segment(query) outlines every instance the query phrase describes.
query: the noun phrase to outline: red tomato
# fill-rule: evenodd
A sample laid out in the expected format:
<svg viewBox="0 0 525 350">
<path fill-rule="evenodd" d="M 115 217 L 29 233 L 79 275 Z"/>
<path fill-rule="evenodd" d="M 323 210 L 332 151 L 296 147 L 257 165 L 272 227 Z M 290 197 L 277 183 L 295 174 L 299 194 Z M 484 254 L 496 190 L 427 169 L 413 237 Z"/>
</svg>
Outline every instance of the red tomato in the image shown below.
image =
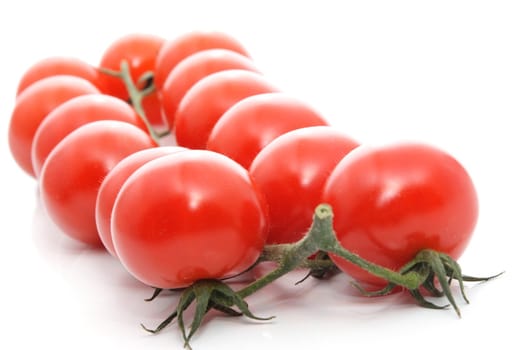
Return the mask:
<svg viewBox="0 0 525 350">
<path fill-rule="evenodd" d="M 243 69 L 251 71 L 257 71 L 257 70 L 252 60 L 236 52 L 224 49 L 208 49 L 191 55 L 184 59 L 170 72 L 163 85 L 160 93 L 162 106 L 170 130 L 173 126 L 173 119 L 180 101 L 189 88 L 202 78 L 216 72 L 229 69 Z"/>
<path fill-rule="evenodd" d="M 58 144 L 49 155 L 42 169 L 39 187 L 43 204 L 48 214 L 55 223 L 64 233 L 77 240 L 92 245 L 101 245 L 95 221 L 95 206 L 98 190 L 105 176 L 120 160 L 133 153 L 143 149 L 155 147 L 155 143 L 147 133 L 132 124 L 120 121 L 103 120 L 90 123 L 82 126 L 73 131 Z"/>
<path fill-rule="evenodd" d="M 202 149 L 206 147 L 208 137 L 214 125 L 225 111 L 237 102 L 249 96 L 269 92 L 278 91 L 264 77 L 257 73 L 238 69 L 221 71 L 211 74 L 200 80 L 189 89 L 182 99 L 177 110 L 174 123 L 176 140 L 182 146 L 197 149 Z"/>
<path fill-rule="evenodd" d="M 260 150 L 278 136 L 292 130 L 305 127 L 327 125 L 327 123 L 319 113 L 303 102 L 284 93 L 266 93 L 248 97 L 238 102 L 225 112 L 213 128 L 208 140 L 207 149 L 221 153 L 235 160 L 246 168 L 249 168 L 251 163 Z"/>
<path fill-rule="evenodd" d="M 118 39 L 111 44 L 104 52 L 99 65 L 102 68 L 119 71 L 123 60 L 127 61 L 129 66 L 131 77 L 139 89 L 144 88 L 144 84 L 138 84 L 138 79 L 145 73 L 149 71 L 153 72 L 156 58 L 165 40 L 158 36 L 143 34 L 129 34 Z M 102 92 L 117 97 L 126 101 L 130 98 L 122 79 L 107 74 L 101 73 L 100 78 Z M 160 102 L 156 93 L 152 93 L 143 99 L 142 103 L 146 115 L 151 124 L 158 126 L 163 125 L 164 121 L 161 111 Z"/>
<path fill-rule="evenodd" d="M 18 96 L 14 109 L 12 113 L 9 128 L 9 143 L 12 155 L 21 168 L 33 177 L 35 174 L 32 166 L 31 151 L 34 136 L 38 127 L 47 115 L 55 108 L 62 103 L 74 97 L 87 94 L 96 94 L 100 91 L 87 80 L 78 77 L 68 76 L 54 76 L 42 79 L 25 89 L 23 93 Z"/>
<path fill-rule="evenodd" d="M 227 34 L 221 32 L 211 31 L 192 31 L 180 36 L 173 40 L 166 42 L 163 46 L 157 57 L 155 65 L 155 75 L 154 80 L 155 84 L 158 88 L 162 88 L 169 74 L 174 67 L 185 58 L 197 52 L 209 49 L 225 49 L 233 51 L 248 57 L 246 49 L 234 38 Z"/>
<path fill-rule="evenodd" d="M 151 148 L 139 151 L 132 154 L 123 159 L 116 165 L 112 168 L 104 179 L 99 189 L 96 202 L 96 224 L 100 238 L 106 249 L 115 257 L 116 254 L 111 233 L 111 226 L 110 222 L 113 206 L 116 198 L 123 184 L 134 171 L 151 160 L 170 154 L 184 150 L 185 148 L 173 146 L 175 147 L 165 146 L 167 147 L 159 147 Z"/>
<path fill-rule="evenodd" d="M 358 146 L 357 142 L 345 134 L 332 127 L 326 126 L 314 126 L 291 131 L 278 137 L 271 142 L 255 157 L 250 168 L 250 173 L 265 196 L 269 207 L 269 244 L 290 243 L 300 240 L 306 233 L 311 225 L 315 207 L 321 203 L 321 196 L 326 179 L 332 170 L 343 157 Z"/>
<path fill-rule="evenodd" d="M 456 260 L 466 247 L 477 221 L 478 209 L 477 195 L 470 177 L 460 163 L 448 154 L 438 149 L 423 144 L 400 144 L 378 148 L 361 147 L 347 155 L 335 168 L 327 181 L 322 200 L 331 205 L 334 213 L 334 229 L 341 244 L 348 250 L 370 261 L 391 269 L 397 270 L 414 257 L 421 249 L 432 249 L 448 254 Z M 360 282 L 381 286 L 386 285 L 385 281 L 372 275 L 341 258 L 332 256 L 337 266 Z"/>
<path fill-rule="evenodd" d="M 44 78 L 57 75 L 71 75 L 86 79 L 94 85 L 98 87 L 98 72 L 96 68 L 89 64 L 79 59 L 72 57 L 49 57 L 37 62 L 28 69 L 23 75 L 19 82 L 16 95 L 18 95 L 29 86 L 35 82 Z"/>
<path fill-rule="evenodd" d="M 203 150 L 188 150 L 153 160 L 142 166 L 127 179 L 117 196 L 112 215 L 112 234 L 117 255 L 127 270 L 143 283 L 160 288 L 178 288 L 187 286 L 200 279 L 220 279 L 232 276 L 244 271 L 252 265 L 260 255 L 267 235 L 266 205 L 260 193 L 256 188 L 247 171 L 231 159 L 217 153 Z"/>
<path fill-rule="evenodd" d="M 98 120 L 118 120 L 130 123 L 139 127 L 146 131 L 147 129 L 143 122 L 130 105 L 119 99 L 108 95 L 98 94 L 84 95 L 70 99 L 52 110 L 39 126 L 35 134 L 31 152 L 33 169 L 37 177 L 48 155 L 57 144 L 68 134 L 80 126 Z"/>
</svg>

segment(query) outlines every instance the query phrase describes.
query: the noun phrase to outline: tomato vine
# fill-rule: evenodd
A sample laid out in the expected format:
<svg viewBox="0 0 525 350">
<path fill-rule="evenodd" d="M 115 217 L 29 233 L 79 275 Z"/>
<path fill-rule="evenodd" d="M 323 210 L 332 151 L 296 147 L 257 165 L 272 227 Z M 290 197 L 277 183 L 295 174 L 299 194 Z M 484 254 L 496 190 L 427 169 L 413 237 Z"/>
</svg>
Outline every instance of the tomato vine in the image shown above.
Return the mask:
<svg viewBox="0 0 525 350">
<path fill-rule="evenodd" d="M 268 320 L 274 317 L 257 317 L 251 312 L 245 299 L 290 272 L 299 268 L 326 269 L 334 266 L 329 260 L 311 261 L 310 257 L 318 251 L 334 253 L 371 273 L 388 281 L 387 287 L 375 292 L 368 292 L 356 282 L 352 282 L 365 296 L 386 295 L 398 286 L 407 289 L 419 304 L 424 307 L 438 309 L 445 308 L 449 305 L 439 306 L 427 300 L 421 292 L 423 288 L 436 297 L 445 297 L 460 317 L 460 312 L 450 287 L 452 279 L 458 281 L 463 299 L 468 302 L 464 289 L 464 281 L 475 282 L 487 281 L 501 274 L 488 277 L 464 276 L 458 263 L 445 254 L 429 250 L 423 250 L 399 271 L 393 271 L 365 260 L 343 248 L 338 242 L 333 229 L 333 213 L 329 205 L 321 204 L 316 209 L 311 228 L 303 239 L 295 243 L 266 246 L 260 261 L 273 261 L 277 263 L 277 268 L 235 292 L 225 281 L 211 280 L 202 280 L 185 289 L 177 304 L 176 310 L 154 329 L 142 327 L 152 333 L 158 333 L 176 319 L 186 346 L 201 324 L 205 313 L 212 309 L 217 310 L 231 316 L 244 316 L 257 320 Z M 193 301 L 196 305 L 196 310 L 188 332 L 184 323 L 184 312 Z M 154 295 L 148 301 L 155 299 L 162 290 L 156 289 Z"/>
</svg>

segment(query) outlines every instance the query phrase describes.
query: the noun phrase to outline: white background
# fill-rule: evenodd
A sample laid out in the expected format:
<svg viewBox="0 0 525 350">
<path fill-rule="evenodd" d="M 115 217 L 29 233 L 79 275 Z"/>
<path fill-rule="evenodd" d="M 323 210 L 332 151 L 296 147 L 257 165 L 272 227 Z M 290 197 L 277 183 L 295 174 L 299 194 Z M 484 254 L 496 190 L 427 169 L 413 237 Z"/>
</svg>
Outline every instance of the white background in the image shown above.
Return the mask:
<svg viewBox="0 0 525 350">
<path fill-rule="evenodd" d="M 119 36 L 134 32 L 152 33 L 171 39 L 187 31 L 210 29 L 228 32 L 243 43 L 266 76 L 284 90 L 312 104 L 333 123 L 364 143 L 394 142 L 406 139 L 434 144 L 452 153 L 469 171 L 480 193 L 480 219 L 470 246 L 460 261 L 466 274 L 489 275 L 505 270 L 503 277 L 485 284 L 468 284 L 469 306 L 459 301 L 464 316 L 459 320 L 451 310 L 437 311 L 417 307 L 403 294 L 369 300 L 356 295 L 343 276 L 329 282 L 310 281 L 297 287 L 292 283 L 302 275 L 288 277 L 249 299 L 254 313 L 263 316 L 276 315 L 277 319 L 260 325 L 242 318 L 210 318 L 193 340 L 194 350 L 291 348 L 294 343 L 298 349 L 389 348 L 516 348 L 523 344 L 523 256 L 525 176 L 524 163 L 525 67 L 525 10 L 523 1 L 190 1 L 46 1 L 3 1 L 0 6 L 0 127 L 4 142 L 0 147 L 1 180 L 0 315 L 0 349 L 62 348 L 89 349 L 181 349 L 181 339 L 174 325 L 155 337 L 147 334 L 138 325 L 155 326 L 174 306 L 177 299 L 169 294 L 150 304 L 141 301 L 152 291 L 129 277 L 114 258 L 69 240 L 49 221 L 39 202 L 36 182 L 17 167 L 8 150 L 7 127 L 19 78 L 30 65 L 44 57 L 60 55 L 76 56 L 96 65 L 104 49 Z"/>
</svg>

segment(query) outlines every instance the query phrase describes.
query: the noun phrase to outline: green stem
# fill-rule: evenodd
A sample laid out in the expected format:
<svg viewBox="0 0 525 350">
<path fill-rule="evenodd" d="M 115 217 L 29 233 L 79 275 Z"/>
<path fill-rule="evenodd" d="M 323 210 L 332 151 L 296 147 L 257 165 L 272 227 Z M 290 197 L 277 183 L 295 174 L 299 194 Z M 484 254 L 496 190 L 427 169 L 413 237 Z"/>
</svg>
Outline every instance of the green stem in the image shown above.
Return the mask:
<svg viewBox="0 0 525 350">
<path fill-rule="evenodd" d="M 146 126 L 150 135 L 157 144 L 160 144 L 160 135 L 156 132 L 147 118 L 144 110 L 142 106 L 142 102 L 143 98 L 154 91 L 154 85 L 149 86 L 146 90 L 142 91 L 138 89 L 132 79 L 129 67 L 127 61 L 123 60 L 121 63 L 119 77 L 121 78 L 127 89 L 131 104 L 137 114 L 142 120 Z"/>
<path fill-rule="evenodd" d="M 257 264 L 263 262 L 274 262 L 279 264 L 282 260 L 286 252 L 290 249 L 291 244 L 276 244 L 274 245 L 266 245 L 263 250 L 260 257 L 257 262 Z M 307 258 L 299 263 L 295 268 L 314 269 L 326 269 L 331 268 L 335 266 L 333 262 L 329 259 L 323 260 L 312 258 Z"/>
<path fill-rule="evenodd" d="M 281 245 L 277 250 L 279 250 L 278 267 L 266 275 L 238 291 L 238 295 L 244 298 L 252 294 L 291 271 L 299 267 L 306 259 L 317 251 L 316 243 L 312 238 L 311 232 L 314 231 L 321 230 L 320 226 L 326 226 L 326 219 L 316 211 L 312 227 L 307 235 L 299 241 L 293 244 Z"/>
<path fill-rule="evenodd" d="M 415 289 L 421 285 L 425 280 L 427 276 L 421 274 L 416 271 L 410 271 L 405 274 L 401 274 L 392 270 L 370 262 L 361 258 L 357 255 L 346 250 L 336 241 L 334 245 L 329 247 L 322 247 L 323 250 L 330 252 L 343 258 L 357 266 L 376 276 L 384 279 L 389 282 L 411 289 Z"/>
<path fill-rule="evenodd" d="M 313 223 L 311 228 L 305 237 L 296 243 L 291 244 L 267 247 L 262 259 L 267 259 L 278 262 L 278 267 L 274 270 L 237 292 L 242 298 L 247 297 L 291 271 L 297 268 L 302 267 L 311 255 L 320 250 L 334 254 L 343 258 L 364 269 L 374 275 L 383 278 L 389 282 L 411 289 L 416 289 L 423 283 L 427 276 L 420 274 L 415 271 L 410 271 L 403 274 L 370 262 L 347 250 L 341 246 L 336 237 L 333 228 L 333 215 L 330 205 L 322 204 L 316 208 Z"/>
<path fill-rule="evenodd" d="M 122 60 L 120 67 L 120 71 L 116 71 L 104 68 L 99 68 L 100 72 L 117 78 L 121 79 L 125 86 L 129 96 L 129 102 L 145 125 L 149 134 L 155 142 L 159 145 L 162 138 L 170 134 L 169 130 L 157 132 L 150 123 L 142 106 L 142 100 L 155 91 L 155 87 L 153 83 L 147 85 L 145 89 L 141 90 L 137 88 L 132 78 L 129 66 L 126 60 Z M 146 72 L 140 77 L 139 82 L 145 82 L 153 78 L 153 72 Z"/>
</svg>

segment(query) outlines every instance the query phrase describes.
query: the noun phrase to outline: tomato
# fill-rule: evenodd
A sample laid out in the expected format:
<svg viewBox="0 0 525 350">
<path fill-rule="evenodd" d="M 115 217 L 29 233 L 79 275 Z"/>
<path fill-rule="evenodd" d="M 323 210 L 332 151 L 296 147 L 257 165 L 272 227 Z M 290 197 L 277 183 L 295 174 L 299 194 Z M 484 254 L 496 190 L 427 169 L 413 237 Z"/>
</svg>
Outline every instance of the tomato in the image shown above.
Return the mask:
<svg viewBox="0 0 525 350">
<path fill-rule="evenodd" d="M 139 85 L 138 80 L 145 72 L 153 72 L 157 55 L 165 41 L 163 38 L 157 36 L 144 34 L 129 34 L 118 39 L 109 45 L 103 54 L 99 64 L 100 67 L 116 71 L 120 71 L 121 63 L 124 59 L 128 63 L 132 80 L 133 80 L 139 89 L 145 88 L 144 83 Z M 100 78 L 102 92 L 117 97 L 126 101 L 130 98 L 122 79 L 107 74 L 101 73 Z M 145 113 L 151 125 L 160 126 L 164 124 L 164 120 L 162 116 L 159 98 L 156 93 L 152 93 L 144 98 L 142 102 Z"/>
<path fill-rule="evenodd" d="M 19 81 L 16 94 L 17 96 L 29 86 L 35 82 L 44 78 L 57 75 L 70 75 L 79 77 L 87 80 L 97 87 L 99 83 L 98 78 L 98 72 L 95 67 L 77 58 L 56 56 L 57 57 L 49 57 L 41 60 L 32 65 L 23 75 Z"/>
<path fill-rule="evenodd" d="M 421 249 L 432 249 L 448 254 L 456 260 L 466 247 L 477 221 L 478 211 L 477 195 L 472 180 L 460 163 L 450 155 L 439 149 L 423 144 L 400 143 L 376 148 L 363 146 L 347 155 L 335 168 L 327 181 L 323 194 L 323 201 L 331 205 L 334 213 L 334 228 L 338 239 L 346 249 L 357 254 L 365 259 L 396 271 L 414 257 Z M 360 282 L 384 287 L 385 281 L 368 273 L 343 259 L 333 255 L 333 259 L 337 266 Z"/>
<path fill-rule="evenodd" d="M 187 286 L 200 279 L 222 279 L 241 273 L 250 267 L 260 255 L 267 235 L 267 215 L 265 202 L 246 170 L 232 160 L 220 154 L 204 150 L 189 150 L 152 160 L 135 171 L 123 185 L 114 204 L 111 227 L 116 253 L 127 270 L 139 280 L 148 285 L 163 288 L 178 288 Z"/>
<path fill-rule="evenodd" d="M 32 166 L 31 151 L 33 140 L 38 127 L 47 115 L 55 108 L 62 103 L 74 97 L 87 94 L 95 94 L 100 93 L 98 89 L 88 81 L 79 77 L 67 76 L 54 76 L 42 79 L 25 89 L 23 93 L 18 96 L 14 109 L 12 113 L 9 128 L 9 143 L 11 152 L 15 160 L 22 169 L 33 177 L 35 174 Z"/>
<path fill-rule="evenodd" d="M 140 150 L 155 147 L 155 143 L 148 134 L 141 129 L 127 122 L 108 120 L 90 122 L 73 131 L 62 140 L 58 144 L 49 155 L 42 168 L 39 185 L 43 206 L 50 217 L 63 232 L 72 238 L 91 245 L 100 246 L 101 242 L 97 230 L 95 219 L 95 206 L 98 190 L 106 174 L 121 160 L 131 154 Z"/>
<path fill-rule="evenodd" d="M 224 49 L 208 49 L 193 54 L 182 60 L 170 73 L 162 86 L 160 94 L 163 111 L 170 130 L 173 126 L 173 119 L 180 101 L 189 88 L 202 78 L 212 73 L 229 69 L 243 69 L 253 71 L 257 71 L 256 67 L 252 60 L 236 52 Z"/>
<path fill-rule="evenodd" d="M 327 125 L 327 123 L 320 114 L 311 107 L 303 102 L 284 93 L 266 93 L 248 97 L 238 102 L 225 112 L 213 128 L 208 140 L 207 149 L 224 154 L 235 160 L 248 169 L 252 161 L 262 148 L 278 136 L 292 130 L 305 127 Z"/>
<path fill-rule="evenodd" d="M 269 207 L 269 232 L 268 243 L 272 244 L 296 242 L 303 237 L 310 227 L 316 206 L 321 203 L 321 197 L 325 181 L 332 170 L 343 157 L 358 146 L 357 142 L 345 134 L 332 127 L 326 126 L 314 126 L 290 131 L 276 138 L 265 147 L 254 159 L 250 168 L 250 173 L 265 196 Z"/>
<path fill-rule="evenodd" d="M 249 56 L 245 48 L 233 37 L 225 33 L 214 31 L 193 31 L 184 34 L 172 40 L 165 43 L 162 47 L 157 57 L 155 64 L 155 75 L 154 80 L 155 84 L 158 88 L 162 88 L 171 70 L 185 58 L 197 52 L 209 49 L 225 49 L 236 52 L 245 56 Z"/>
<path fill-rule="evenodd" d="M 97 229 L 101 240 L 108 252 L 115 256 L 116 254 L 111 233 L 111 225 L 110 223 L 113 206 L 116 198 L 123 184 L 131 174 L 141 166 L 152 160 L 162 156 L 185 150 L 185 148 L 173 146 L 174 147 L 167 146 L 165 147 L 159 147 L 151 148 L 139 151 L 132 154 L 123 159 L 111 169 L 103 181 L 98 192 L 95 209 Z"/>
<path fill-rule="evenodd" d="M 197 149 L 204 149 L 209 135 L 214 125 L 225 111 L 237 102 L 246 97 L 262 93 L 278 91 L 264 77 L 257 73 L 249 71 L 236 69 L 222 71 L 211 74 L 200 80 L 189 89 L 182 99 L 177 110 L 174 123 L 175 127 L 174 131 L 177 142 L 182 146 Z"/>
<path fill-rule="evenodd" d="M 50 112 L 40 125 L 37 130 L 34 137 L 31 154 L 32 158 L 32 164 L 34 172 L 38 176 L 45 160 L 54 147 L 69 133 L 80 126 L 98 120 L 117 120 L 128 122 L 141 128 L 145 131 L 148 131 L 143 122 L 130 105 L 119 99 L 108 95 L 98 94 L 84 95 L 73 98 L 63 103 Z"/>
</svg>

